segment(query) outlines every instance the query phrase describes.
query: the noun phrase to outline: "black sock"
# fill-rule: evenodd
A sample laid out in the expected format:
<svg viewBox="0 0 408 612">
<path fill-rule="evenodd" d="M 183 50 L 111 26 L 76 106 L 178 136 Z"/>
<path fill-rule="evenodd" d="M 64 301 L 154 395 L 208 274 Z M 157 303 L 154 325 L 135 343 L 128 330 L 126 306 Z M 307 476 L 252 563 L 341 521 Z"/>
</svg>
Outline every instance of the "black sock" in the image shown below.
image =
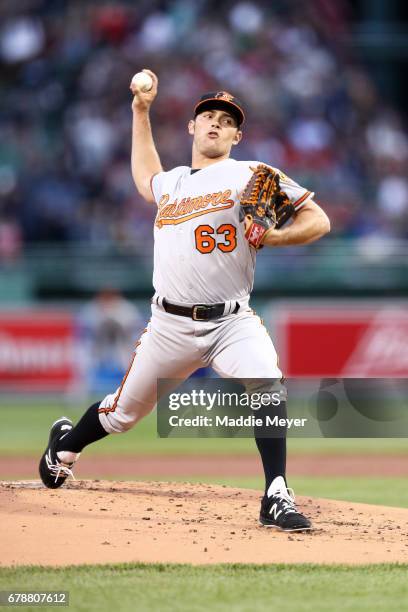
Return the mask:
<svg viewBox="0 0 408 612">
<path fill-rule="evenodd" d="M 268 427 L 258 427 L 254 426 L 254 431 L 257 447 L 261 456 L 265 477 L 265 495 L 273 480 L 278 476 L 283 476 L 286 483 L 286 429 L 282 429 L 278 431 L 274 428 Z M 280 418 L 286 418 L 286 404 L 282 401 L 279 408 L 273 407 L 261 407 L 256 413 L 256 417 L 260 417 L 264 420 L 267 414 L 273 417 L 277 415 Z M 274 433 L 282 437 L 264 437 L 268 434 L 268 430 L 270 434 Z"/>
<path fill-rule="evenodd" d="M 102 426 L 99 419 L 98 410 L 101 402 L 97 402 L 90 407 L 85 413 L 74 428 L 59 441 L 57 445 L 57 451 L 68 451 L 78 453 L 82 451 L 84 447 L 109 435 Z"/>
<path fill-rule="evenodd" d="M 267 438 L 255 437 L 256 442 L 262 461 L 265 477 L 265 494 L 273 480 L 278 476 L 283 476 L 286 482 L 285 476 L 286 468 L 286 438 Z"/>
</svg>

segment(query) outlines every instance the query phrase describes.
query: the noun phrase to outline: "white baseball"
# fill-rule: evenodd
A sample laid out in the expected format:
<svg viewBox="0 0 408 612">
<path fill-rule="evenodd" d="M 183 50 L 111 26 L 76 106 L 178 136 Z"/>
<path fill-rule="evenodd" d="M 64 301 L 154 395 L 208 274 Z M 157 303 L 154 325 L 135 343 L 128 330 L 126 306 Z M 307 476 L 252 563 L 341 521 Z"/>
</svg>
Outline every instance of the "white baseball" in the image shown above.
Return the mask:
<svg viewBox="0 0 408 612">
<path fill-rule="evenodd" d="M 151 77 L 148 73 L 144 72 L 138 72 L 133 76 L 132 80 L 132 84 L 138 87 L 142 92 L 146 92 L 150 90 L 151 89 L 153 85 L 153 81 Z"/>
</svg>

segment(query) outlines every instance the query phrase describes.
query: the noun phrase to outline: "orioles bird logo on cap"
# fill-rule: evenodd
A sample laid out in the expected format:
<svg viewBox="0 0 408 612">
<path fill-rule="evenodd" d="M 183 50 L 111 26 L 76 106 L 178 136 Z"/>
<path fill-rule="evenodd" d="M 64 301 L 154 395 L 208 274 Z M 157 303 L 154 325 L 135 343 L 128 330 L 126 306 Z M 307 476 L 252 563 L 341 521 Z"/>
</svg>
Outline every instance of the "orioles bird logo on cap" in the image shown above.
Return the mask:
<svg viewBox="0 0 408 612">
<path fill-rule="evenodd" d="M 224 100 L 228 102 L 231 102 L 234 98 L 234 96 L 225 91 L 219 91 L 221 92 L 217 92 L 215 96 L 216 99 Z"/>
</svg>

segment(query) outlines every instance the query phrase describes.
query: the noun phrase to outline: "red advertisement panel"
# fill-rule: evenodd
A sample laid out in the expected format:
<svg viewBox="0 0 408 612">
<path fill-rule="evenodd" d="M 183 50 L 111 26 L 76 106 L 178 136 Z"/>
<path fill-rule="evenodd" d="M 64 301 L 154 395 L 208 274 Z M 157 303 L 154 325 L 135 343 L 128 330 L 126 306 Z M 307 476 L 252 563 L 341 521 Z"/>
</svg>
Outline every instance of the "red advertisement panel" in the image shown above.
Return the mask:
<svg viewBox="0 0 408 612">
<path fill-rule="evenodd" d="M 0 390 L 25 391 L 49 391 L 66 390 L 75 379 L 74 332 L 73 316 L 69 313 L 44 311 L 26 310 L 19 312 L 0 311 Z"/>
<path fill-rule="evenodd" d="M 286 376 L 329 377 L 408 377 L 408 310 L 406 305 L 369 307 L 356 308 L 353 304 L 347 303 L 340 306 L 334 304 L 321 307 L 287 305 L 274 311 L 278 347 L 282 369 Z"/>
</svg>

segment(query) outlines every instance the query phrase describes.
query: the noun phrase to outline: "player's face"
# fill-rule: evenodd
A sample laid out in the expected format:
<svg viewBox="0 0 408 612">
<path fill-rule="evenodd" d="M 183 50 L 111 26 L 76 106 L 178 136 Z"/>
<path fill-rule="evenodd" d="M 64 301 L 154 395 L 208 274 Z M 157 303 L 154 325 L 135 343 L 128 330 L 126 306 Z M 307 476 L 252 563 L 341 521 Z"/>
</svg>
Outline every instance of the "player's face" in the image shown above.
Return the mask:
<svg viewBox="0 0 408 612">
<path fill-rule="evenodd" d="M 227 112 L 223 110 L 209 110 L 197 115 L 196 119 L 190 121 L 188 128 L 190 134 L 194 136 L 193 145 L 200 154 L 209 158 L 215 158 L 228 155 L 233 145 L 238 144 L 241 139 L 242 134 L 237 125 L 235 118 Z"/>
</svg>

